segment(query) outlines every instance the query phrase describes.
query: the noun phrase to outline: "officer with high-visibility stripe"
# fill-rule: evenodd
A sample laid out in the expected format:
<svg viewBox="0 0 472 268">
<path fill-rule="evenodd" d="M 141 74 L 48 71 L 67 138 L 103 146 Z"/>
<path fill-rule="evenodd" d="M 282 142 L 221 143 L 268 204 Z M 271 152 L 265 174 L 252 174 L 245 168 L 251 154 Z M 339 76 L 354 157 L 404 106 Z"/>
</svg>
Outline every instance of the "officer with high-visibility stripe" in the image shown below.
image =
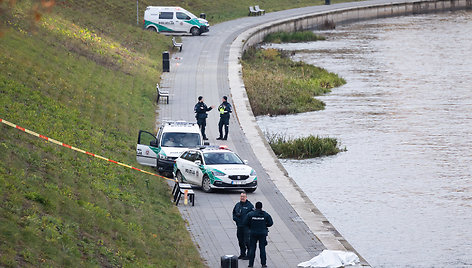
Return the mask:
<svg viewBox="0 0 472 268">
<path fill-rule="evenodd" d="M 259 242 L 260 255 L 262 267 L 266 267 L 266 253 L 265 248 L 267 244 L 268 227 L 273 226 L 273 221 L 270 215 L 266 212 L 262 210 L 262 202 L 257 202 L 255 206 L 255 210 L 247 214 L 244 223 L 248 227 L 250 232 L 249 245 L 249 267 L 253 267 L 257 242 Z"/>
<path fill-rule="evenodd" d="M 219 129 L 219 136 L 216 140 L 227 140 L 229 128 L 229 125 L 230 113 L 232 113 L 232 108 L 231 104 L 227 102 L 227 96 L 223 96 L 222 101 L 223 102 L 219 105 L 218 110 L 220 114 Z M 225 133 L 223 137 L 223 134 L 223 125 L 225 129 Z"/>
</svg>

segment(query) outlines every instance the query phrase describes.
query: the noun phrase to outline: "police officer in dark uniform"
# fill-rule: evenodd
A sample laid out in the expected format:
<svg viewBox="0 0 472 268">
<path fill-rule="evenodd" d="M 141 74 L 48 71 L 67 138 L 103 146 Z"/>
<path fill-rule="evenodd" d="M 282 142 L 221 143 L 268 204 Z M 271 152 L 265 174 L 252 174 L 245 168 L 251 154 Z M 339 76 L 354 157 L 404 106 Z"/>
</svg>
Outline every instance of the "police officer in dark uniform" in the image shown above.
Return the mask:
<svg viewBox="0 0 472 268">
<path fill-rule="evenodd" d="M 205 133 L 206 121 L 207 116 L 207 111 L 211 111 L 214 107 L 214 106 L 207 107 L 207 106 L 204 102 L 202 96 L 198 96 L 198 101 L 194 108 L 194 112 L 197 114 L 195 116 L 197 120 L 197 124 L 199 125 L 204 140 L 208 140 Z"/>
<path fill-rule="evenodd" d="M 236 203 L 233 210 L 233 220 L 235 221 L 237 228 L 237 236 L 239 244 L 240 250 L 240 255 L 237 259 L 243 259 L 247 260 L 249 252 L 249 229 L 244 223 L 245 218 L 248 213 L 254 210 L 254 207 L 251 202 L 247 200 L 247 196 L 244 191 L 240 196 L 240 202 Z"/>
<path fill-rule="evenodd" d="M 222 101 L 222 102 L 218 108 L 219 114 L 220 112 L 219 131 L 219 136 L 216 140 L 227 140 L 229 128 L 229 125 L 230 113 L 232 113 L 232 108 L 231 104 L 227 102 L 227 96 L 223 96 Z M 225 128 L 225 133 L 223 137 L 223 134 L 223 125 Z"/>
<path fill-rule="evenodd" d="M 262 202 L 257 202 L 255 206 L 256 207 L 255 211 L 249 212 L 244 221 L 244 224 L 249 227 L 250 233 L 249 267 L 253 267 L 257 242 L 259 242 L 260 255 L 262 267 L 266 267 L 266 254 L 265 247 L 267 244 L 268 227 L 273 226 L 273 221 L 270 215 L 266 212 L 262 210 Z"/>
</svg>

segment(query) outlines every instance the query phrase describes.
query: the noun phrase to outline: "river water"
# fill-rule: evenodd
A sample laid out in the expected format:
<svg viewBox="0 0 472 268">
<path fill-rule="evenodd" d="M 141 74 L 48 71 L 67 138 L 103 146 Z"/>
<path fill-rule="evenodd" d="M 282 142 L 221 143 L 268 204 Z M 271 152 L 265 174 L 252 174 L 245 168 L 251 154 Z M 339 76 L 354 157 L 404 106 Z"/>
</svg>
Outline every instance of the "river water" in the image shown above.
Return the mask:
<svg viewBox="0 0 472 268">
<path fill-rule="evenodd" d="M 327 41 L 296 44 L 270 45 L 284 50 L 300 50 L 292 57 L 337 73 L 348 83 L 319 98 L 326 103 L 326 110 L 293 115 L 257 118 L 260 128 L 266 131 L 294 136 L 318 135 L 337 138 L 348 150 L 335 156 L 304 160 L 282 160 L 284 167 L 315 204 L 338 230 L 373 267 L 472 267 L 472 12 L 460 12 L 381 19 L 337 27 L 335 30 L 315 32 L 327 36 Z"/>
</svg>

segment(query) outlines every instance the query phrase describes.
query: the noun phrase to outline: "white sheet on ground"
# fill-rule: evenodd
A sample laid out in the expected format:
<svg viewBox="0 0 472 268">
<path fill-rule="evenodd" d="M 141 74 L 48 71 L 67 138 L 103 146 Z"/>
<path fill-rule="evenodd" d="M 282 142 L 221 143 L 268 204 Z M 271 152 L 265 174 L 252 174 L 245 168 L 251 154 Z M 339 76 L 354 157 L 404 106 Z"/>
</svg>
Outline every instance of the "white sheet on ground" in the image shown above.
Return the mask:
<svg viewBox="0 0 472 268">
<path fill-rule="evenodd" d="M 307 268 L 314 267 L 326 267 L 331 268 L 345 266 L 349 265 L 353 265 L 360 262 L 358 257 L 355 253 L 351 252 L 332 250 L 323 250 L 323 252 L 317 256 L 308 261 L 298 264 L 298 267 L 303 267 Z"/>
</svg>

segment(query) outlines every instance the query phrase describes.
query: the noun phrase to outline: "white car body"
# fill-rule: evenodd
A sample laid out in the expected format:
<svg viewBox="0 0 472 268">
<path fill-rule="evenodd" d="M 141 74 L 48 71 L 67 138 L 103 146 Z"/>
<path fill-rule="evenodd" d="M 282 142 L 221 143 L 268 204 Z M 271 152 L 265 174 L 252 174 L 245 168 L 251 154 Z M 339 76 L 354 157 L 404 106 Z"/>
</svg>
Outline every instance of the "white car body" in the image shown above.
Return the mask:
<svg viewBox="0 0 472 268">
<path fill-rule="evenodd" d="M 183 182 L 199 186 L 202 186 L 203 191 L 209 192 L 215 189 L 243 189 L 250 193 L 257 189 L 257 176 L 255 170 L 251 167 L 247 165 L 247 161 L 243 160 L 235 153 L 227 149 L 206 147 L 201 148 L 191 149 L 184 152 L 176 159 L 174 167 L 174 177 Z"/>
</svg>

